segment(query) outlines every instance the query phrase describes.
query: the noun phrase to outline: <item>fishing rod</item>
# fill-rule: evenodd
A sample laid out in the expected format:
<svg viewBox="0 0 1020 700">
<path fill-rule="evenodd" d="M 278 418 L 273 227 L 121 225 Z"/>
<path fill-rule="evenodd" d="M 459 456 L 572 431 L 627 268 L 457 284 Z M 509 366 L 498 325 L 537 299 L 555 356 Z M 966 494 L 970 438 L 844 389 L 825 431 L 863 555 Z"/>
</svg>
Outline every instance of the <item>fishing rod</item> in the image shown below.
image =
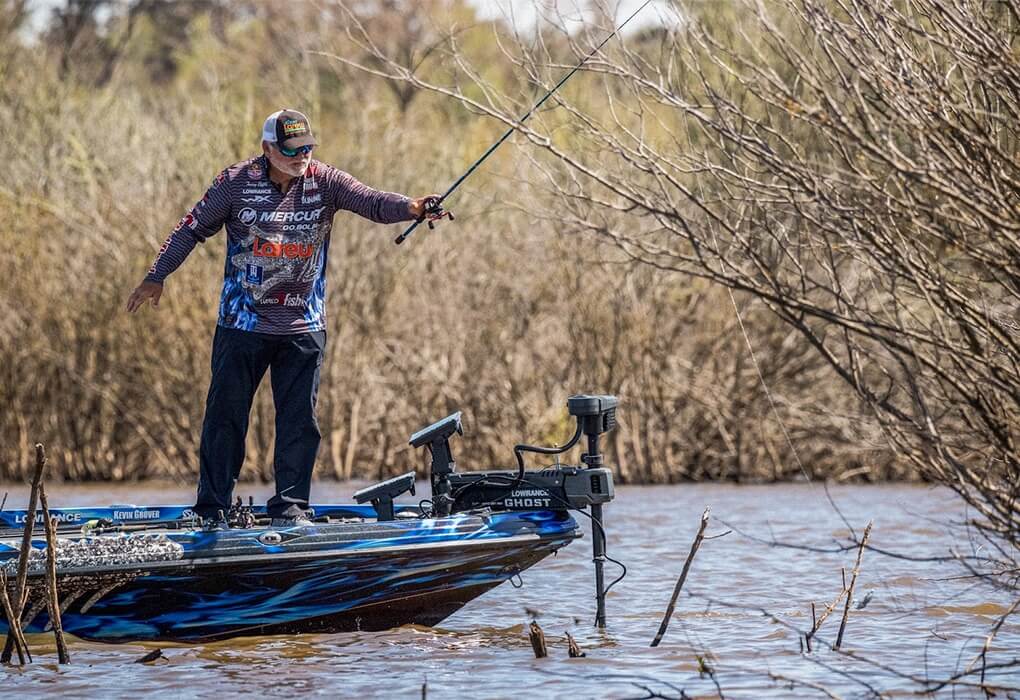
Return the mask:
<svg viewBox="0 0 1020 700">
<path fill-rule="evenodd" d="M 424 214 L 393 240 L 399 246 L 422 222 L 427 222 L 430 229 L 435 228 L 433 223 L 445 217 L 454 220 L 453 214 L 443 209 L 442 204 L 493 152 L 551 96 L 611 39 L 619 33 L 629 22 L 653 0 L 645 0 L 623 23 L 594 48 L 530 109 L 493 144 L 440 196 L 426 198 Z"/>
</svg>

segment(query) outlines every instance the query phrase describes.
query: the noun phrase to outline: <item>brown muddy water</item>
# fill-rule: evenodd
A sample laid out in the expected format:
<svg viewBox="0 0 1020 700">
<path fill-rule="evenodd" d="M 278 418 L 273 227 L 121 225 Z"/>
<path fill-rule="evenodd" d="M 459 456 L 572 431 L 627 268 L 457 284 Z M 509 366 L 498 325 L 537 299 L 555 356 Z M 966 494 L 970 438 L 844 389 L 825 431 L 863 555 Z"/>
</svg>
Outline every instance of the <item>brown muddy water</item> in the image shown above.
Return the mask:
<svg viewBox="0 0 1020 700">
<path fill-rule="evenodd" d="M 610 555 L 627 564 L 629 575 L 608 595 L 608 629 L 594 630 L 594 593 L 589 534 L 524 574 L 520 590 L 506 583 L 471 603 L 437 628 L 406 627 L 385 632 L 247 638 L 194 646 L 155 644 L 102 645 L 71 639 L 72 665 L 57 667 L 51 635 L 30 637 L 37 663 L 1 671 L 4 697 L 178 698 L 228 696 L 243 693 L 272 697 L 422 697 L 425 683 L 428 698 L 634 698 L 691 696 L 748 698 L 905 696 L 920 688 L 916 679 L 949 677 L 963 669 L 976 656 L 992 626 L 1012 602 L 1010 596 L 968 576 L 958 564 L 897 559 L 866 551 L 855 599 L 868 604 L 851 612 L 842 648 L 882 666 L 830 651 L 840 621 L 833 613 L 818 635 L 814 653 L 802 655 L 797 632 L 810 629 L 812 601 L 822 610 L 840 590 L 840 567 L 852 568 L 855 552 L 827 553 L 767 546 L 736 532 L 702 543 L 662 645 L 649 649 L 706 505 L 713 509 L 709 537 L 733 528 L 764 539 L 822 548 L 844 541 L 848 531 L 818 485 L 729 486 L 700 484 L 621 488 L 606 513 Z M 969 553 L 971 545 L 955 524 L 967 515 L 950 493 L 916 486 L 835 486 L 830 493 L 859 534 L 873 518 L 873 545 L 917 558 L 948 556 L 951 549 Z M 55 506 L 121 503 L 189 503 L 192 488 L 152 484 L 91 487 L 54 485 L 49 502 Z M 987 654 L 989 665 L 1020 658 L 1020 613 L 1006 620 Z M 526 632 L 534 614 L 547 635 L 551 657 L 535 660 Z M 360 484 L 315 484 L 315 501 L 345 502 Z M 1020 686 L 1020 666 L 987 677 L 1001 685 Z M 564 634 L 572 634 L 588 656 L 569 660 Z M 985 697 L 974 688 L 942 689 L 944 697 Z M 132 662 L 159 647 L 167 658 L 148 666 Z M 26 489 L 10 487 L 9 508 L 27 501 Z M 240 493 L 266 498 L 269 487 L 242 487 Z M 608 581 L 616 577 L 616 568 L 607 566 Z"/>
</svg>

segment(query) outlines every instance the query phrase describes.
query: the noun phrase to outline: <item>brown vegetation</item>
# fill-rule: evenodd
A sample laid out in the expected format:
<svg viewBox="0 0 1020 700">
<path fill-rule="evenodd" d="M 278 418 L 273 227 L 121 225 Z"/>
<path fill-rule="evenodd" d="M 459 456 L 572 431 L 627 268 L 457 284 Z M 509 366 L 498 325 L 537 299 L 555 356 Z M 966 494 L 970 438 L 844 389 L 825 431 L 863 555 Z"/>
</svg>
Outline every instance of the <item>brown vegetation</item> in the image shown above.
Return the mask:
<svg viewBox="0 0 1020 700">
<path fill-rule="evenodd" d="M 52 474 L 75 480 L 163 477 L 193 480 L 222 264 L 222 240 L 200 247 L 169 281 L 160 309 L 130 319 L 121 309 L 167 232 L 223 166 L 255 153 L 261 117 L 283 103 L 307 109 L 321 136 L 320 157 L 381 188 L 413 192 L 443 187 L 499 133 L 499 125 L 425 92 L 414 99 L 323 54 L 372 59 L 342 34 L 352 20 L 338 7 L 309 18 L 310 5 L 233 7 L 230 3 L 180 3 L 172 14 L 163 3 L 109 3 L 108 12 L 66 19 L 90 4 L 70 2 L 38 36 L 26 36 L 18 4 L 5 3 L 4 47 L 33 42 L 33 50 L 0 50 L 0 119 L 19 126 L 0 145 L 6 176 L 1 184 L 0 343 L 0 478 L 24 478 L 37 440 L 51 445 Z M 626 406 L 609 452 L 622 481 L 678 481 L 688 479 L 910 478 L 916 469 L 896 459 L 862 406 L 802 335 L 744 294 L 736 297 L 767 387 L 804 465 L 799 464 L 773 413 L 726 292 L 703 280 L 668 275 L 622 260 L 612 247 L 564 229 L 562 206 L 530 200 L 542 171 L 507 147 L 450 202 L 459 219 L 396 249 L 391 231 L 354 217 L 338 217 L 330 255 L 329 350 L 319 402 L 324 438 L 317 469 L 318 476 L 377 478 L 421 464 L 405 445 L 410 431 L 457 408 L 465 411 L 468 434 L 458 455 L 462 469 L 508 464 L 513 440 L 561 442 L 569 435 L 563 399 L 574 391 L 613 392 Z M 435 2 L 419 8 L 423 28 L 398 34 L 415 43 L 396 52 L 408 69 L 437 80 L 459 80 L 449 52 L 433 49 L 438 37 L 449 35 L 498 88 L 530 89 L 491 39 L 508 36 L 499 24 L 481 23 L 460 3 Z M 265 386 L 254 409 L 245 477 L 271 478 L 272 404 Z M 387 35 L 392 8 L 359 7 Z M 483 94 L 465 82 L 465 94 Z"/>
<path fill-rule="evenodd" d="M 818 362 L 832 372 L 818 386 L 828 393 L 832 376 L 856 393 L 896 451 L 920 474 L 954 489 L 974 511 L 970 524 L 990 541 L 1001 574 L 1016 582 L 1016 548 L 1020 542 L 1020 266 L 1020 164 L 1017 126 L 1020 115 L 1020 69 L 1015 48 L 1020 28 L 1020 5 L 1016 1 L 943 3 L 931 0 L 782 0 L 685 7 L 669 25 L 601 53 L 588 67 L 600 90 L 566 92 L 557 108 L 519 129 L 533 146 L 532 166 L 560 230 L 593 233 L 628 259 L 656 271 L 660 284 L 676 272 L 712 281 L 751 297 L 789 332 L 788 347 L 808 365 Z M 387 76 L 441 94 L 511 125 L 516 120 L 518 92 L 502 90 L 478 74 L 461 52 L 457 60 L 484 93 L 480 99 L 450 84 L 428 81 L 390 64 Z M 551 42 L 519 41 L 509 45 L 506 55 L 537 83 L 550 84 L 563 69 L 564 43 L 579 57 L 609 30 L 602 27 Z M 369 50 L 356 26 L 351 36 Z"/>
</svg>

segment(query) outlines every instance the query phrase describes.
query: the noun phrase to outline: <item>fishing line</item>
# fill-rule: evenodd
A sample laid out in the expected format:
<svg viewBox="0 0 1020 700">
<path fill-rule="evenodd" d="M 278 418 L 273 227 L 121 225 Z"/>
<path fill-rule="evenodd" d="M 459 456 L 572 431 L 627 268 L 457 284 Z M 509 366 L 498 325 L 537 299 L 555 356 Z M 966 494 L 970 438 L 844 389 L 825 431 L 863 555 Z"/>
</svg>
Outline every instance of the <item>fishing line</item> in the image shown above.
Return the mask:
<svg viewBox="0 0 1020 700">
<path fill-rule="evenodd" d="M 792 452 L 798 467 L 808 483 L 813 487 L 817 487 L 803 463 L 775 403 L 772 393 L 766 381 L 757 358 L 737 304 L 731 287 L 724 285 L 726 289 L 733 307 L 737 321 L 753 364 L 772 411 Z M 849 530 L 854 540 L 857 540 L 856 531 L 835 502 L 829 491 L 827 482 L 823 481 L 823 487 L 827 500 Z M 716 230 L 710 226 L 713 243 L 717 252 L 720 250 Z M 703 186 L 699 181 L 699 186 L 703 201 L 705 197 Z M 690 137 L 688 132 L 688 138 L 690 144 Z"/>
<path fill-rule="evenodd" d="M 442 209 L 442 203 L 505 141 L 566 82 L 593 56 L 615 36 L 638 14 L 653 0 L 645 0 L 624 22 L 597 45 L 552 88 L 519 119 L 517 124 L 512 126 L 475 161 L 441 196 L 427 198 L 426 212 L 393 241 L 399 246 L 422 223 L 428 221 L 430 228 L 435 220 L 451 215 Z"/>
<path fill-rule="evenodd" d="M 740 329 L 753 364 L 769 403 L 783 434 L 793 453 L 799 469 L 809 484 L 814 485 L 812 480 L 806 469 L 778 411 L 771 392 L 764 377 L 742 318 L 731 287 L 724 284 L 729 296 Z M 713 226 L 709 226 L 716 253 L 722 259 L 716 230 Z M 705 201 L 704 183 L 699 178 L 698 187 L 703 201 Z M 694 151 L 689 129 L 686 130 L 689 148 Z M 836 508 L 837 512 L 843 517 L 841 512 Z"/>
</svg>

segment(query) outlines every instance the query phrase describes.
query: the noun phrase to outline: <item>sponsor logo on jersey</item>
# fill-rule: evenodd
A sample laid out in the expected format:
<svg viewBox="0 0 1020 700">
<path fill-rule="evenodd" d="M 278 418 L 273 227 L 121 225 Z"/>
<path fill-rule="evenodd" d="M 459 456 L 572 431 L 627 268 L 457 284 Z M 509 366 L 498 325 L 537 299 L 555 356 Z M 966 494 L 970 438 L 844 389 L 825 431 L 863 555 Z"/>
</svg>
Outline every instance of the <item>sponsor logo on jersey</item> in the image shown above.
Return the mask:
<svg viewBox="0 0 1020 700">
<path fill-rule="evenodd" d="M 259 217 L 259 222 L 276 222 L 283 223 L 309 221 L 318 221 L 325 207 L 320 207 L 313 210 L 296 212 L 276 210 L 271 212 L 262 212 Z"/>
<path fill-rule="evenodd" d="M 247 170 L 247 174 L 249 179 L 253 180 L 257 180 L 262 178 L 263 174 L 263 170 L 259 164 L 251 164 Z"/>
<path fill-rule="evenodd" d="M 245 269 L 245 276 L 248 283 L 252 285 L 261 285 L 263 280 L 263 267 L 255 264 L 248 264 Z"/>
<path fill-rule="evenodd" d="M 261 305 L 268 305 L 305 308 L 308 306 L 308 300 L 304 297 L 297 294 L 285 293 L 265 296 L 256 302 Z"/>
<path fill-rule="evenodd" d="M 198 222 L 193 209 L 186 214 L 179 222 L 175 229 L 175 231 L 186 227 L 192 230 L 197 229 Z"/>
<path fill-rule="evenodd" d="M 252 197 L 241 197 L 242 201 L 248 203 L 262 203 L 270 201 L 271 197 L 267 194 L 263 195 L 259 195 Z"/>
<path fill-rule="evenodd" d="M 302 196 L 301 203 L 306 205 L 311 204 L 317 203 L 321 201 L 322 197 L 321 193 L 317 193 L 310 196 Z"/>
<path fill-rule="evenodd" d="M 242 188 L 242 195 L 257 194 L 269 194 L 272 190 L 270 185 L 266 183 L 267 184 L 260 184 L 249 187 Z"/>
<path fill-rule="evenodd" d="M 247 225 L 254 223 L 257 217 L 257 213 L 252 207 L 245 207 L 238 212 L 238 219 L 242 224 Z"/>
<path fill-rule="evenodd" d="M 265 241 L 255 238 L 253 246 L 253 256 L 258 257 L 281 258 L 296 259 L 309 258 L 313 255 L 315 248 L 314 244 L 292 243 L 276 243 Z"/>
</svg>

